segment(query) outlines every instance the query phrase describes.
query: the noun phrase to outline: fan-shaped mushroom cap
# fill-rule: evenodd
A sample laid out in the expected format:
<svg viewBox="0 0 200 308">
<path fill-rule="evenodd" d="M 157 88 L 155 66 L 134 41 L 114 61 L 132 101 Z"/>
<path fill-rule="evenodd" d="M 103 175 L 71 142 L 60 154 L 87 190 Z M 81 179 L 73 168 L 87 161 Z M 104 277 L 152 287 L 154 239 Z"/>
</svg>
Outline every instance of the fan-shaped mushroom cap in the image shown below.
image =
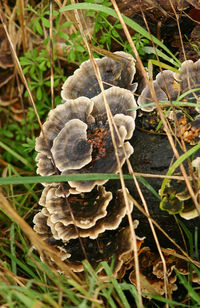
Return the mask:
<svg viewBox="0 0 200 308">
<path fill-rule="evenodd" d="M 104 83 L 104 90 L 112 86 L 119 86 L 119 87 L 133 90 L 131 86 L 132 81 L 136 71 L 135 66 L 135 60 L 131 55 L 121 51 L 114 53 L 116 60 L 106 57 L 99 59 L 94 59 L 99 68 L 102 80 Z M 98 81 L 95 74 L 92 63 L 89 60 L 82 63 L 79 69 L 76 70 L 72 76 L 67 79 L 62 87 L 61 96 L 63 100 L 70 99 L 76 99 L 77 97 L 84 96 L 90 98 L 94 97 L 101 92 Z"/>
<path fill-rule="evenodd" d="M 49 223 L 55 224 L 59 222 L 63 224 L 65 227 L 74 223 L 76 223 L 76 226 L 85 229 L 92 227 L 96 222 L 99 219 L 103 217 L 107 214 L 107 208 L 109 203 L 112 198 L 112 193 L 106 191 L 104 187 L 99 187 L 92 192 L 84 194 L 76 195 L 68 195 L 68 201 L 74 217 L 74 220 L 72 219 L 68 205 L 65 198 L 55 196 L 56 188 L 52 187 L 48 189 L 45 202 L 43 204 L 48 211 L 48 215 L 50 218 Z"/>
<path fill-rule="evenodd" d="M 33 220 L 34 226 L 33 228 L 42 238 L 44 240 L 49 244 L 51 245 L 54 244 L 55 240 L 53 237 L 50 227 L 47 224 L 48 215 L 48 211 L 44 208 L 34 216 Z"/>
<path fill-rule="evenodd" d="M 146 86 L 141 93 L 137 101 L 138 105 L 142 108 L 140 109 L 147 112 L 150 112 L 154 110 L 155 108 L 155 104 L 152 105 L 152 103 L 154 103 L 150 90 L 148 86 Z M 160 87 L 155 80 L 153 83 L 153 85 L 156 95 L 158 101 L 165 101 L 168 99 L 166 94 Z M 148 104 L 151 104 L 149 107 Z"/>
<path fill-rule="evenodd" d="M 92 160 L 91 154 L 92 150 L 91 144 L 87 141 L 87 124 L 86 124 L 78 119 L 73 119 L 66 123 L 64 127 L 53 141 L 53 145 L 51 149 L 56 165 L 59 170 L 72 169 L 76 169 L 81 168 L 87 164 Z"/>
<path fill-rule="evenodd" d="M 163 295 L 165 291 L 164 280 L 164 275 L 163 264 L 158 253 L 152 252 L 149 247 L 143 247 L 139 255 L 139 260 L 140 274 L 142 277 L 141 284 L 141 288 L 143 292 L 149 293 L 157 295 Z M 168 291 L 171 293 L 177 289 L 177 285 L 174 283 L 177 279 L 176 273 L 172 270 L 179 264 L 179 259 L 169 255 L 165 254 L 168 278 Z M 134 284 L 136 283 L 135 274 L 135 269 L 130 273 L 129 280 Z"/>
<path fill-rule="evenodd" d="M 104 92 L 107 102 L 110 108 L 111 112 L 113 116 L 117 114 L 122 114 L 130 116 L 134 119 L 136 118 L 136 110 L 133 109 L 137 107 L 134 97 L 131 92 L 125 89 L 122 89 L 118 87 L 112 87 L 104 91 Z M 103 92 L 92 99 L 94 103 L 94 107 L 92 113 L 93 117 L 95 118 L 96 122 L 103 122 L 103 123 L 107 121 L 107 115 L 104 101 L 104 97 Z"/>
<path fill-rule="evenodd" d="M 190 102 L 192 100 L 199 103 L 200 90 L 195 90 L 196 88 L 200 88 L 200 60 L 196 61 L 195 64 L 192 60 L 188 60 L 183 62 L 180 69 L 178 73 L 173 73 L 172 71 L 168 70 L 161 72 L 157 75 L 156 79 L 153 83 L 155 91 L 158 101 L 176 100 L 179 95 L 185 93 L 189 90 L 194 89 L 183 97 L 184 100 L 188 100 Z M 143 90 L 137 101 L 138 105 L 142 106 L 142 111 L 151 111 L 155 109 L 155 105 L 145 107 L 146 104 L 153 102 L 149 87 L 147 85 Z M 199 111 L 200 107 L 197 107 L 196 110 Z"/>
<path fill-rule="evenodd" d="M 84 246 L 88 260 L 95 269 L 100 262 L 106 260 L 108 263 L 114 256 L 115 262 L 114 267 L 113 274 L 117 276 L 122 266 L 124 261 L 128 259 L 129 257 L 132 258 L 131 253 L 133 250 L 133 241 L 131 237 L 130 227 L 120 227 L 116 230 L 112 231 L 106 231 L 100 234 L 98 238 L 93 240 L 88 238 L 88 237 L 82 240 Z M 73 271 L 79 272 L 84 270 L 82 262 L 85 258 L 82 250 L 80 244 L 79 239 L 73 239 L 66 243 L 60 240 L 56 240 L 52 235 L 51 228 L 47 224 L 48 216 L 48 212 L 45 208 L 41 212 L 35 215 L 34 220 L 35 225 L 34 228 L 37 233 L 44 238 L 47 243 L 54 246 L 58 251 L 61 255 L 62 261 L 69 265 Z M 134 228 L 137 228 L 138 221 L 134 221 L 133 224 Z M 137 237 L 137 242 L 143 242 L 142 239 Z M 137 246 L 140 247 L 140 244 Z"/>
<path fill-rule="evenodd" d="M 174 74 L 173 72 L 169 70 L 164 70 L 166 71 L 161 72 L 156 76 L 156 80 L 153 83 L 154 88 L 156 96 L 158 101 L 162 101 L 175 100 L 179 94 L 180 92 L 180 86 L 178 82 L 174 79 Z M 146 105 L 154 102 L 149 88 L 147 85 L 143 90 L 137 101 L 138 105 L 140 105 L 142 110 L 148 112 L 152 111 L 156 108 L 155 104 L 150 106 L 144 106 Z"/>
<path fill-rule="evenodd" d="M 45 155 L 41 153 L 38 153 L 36 157 L 37 167 L 37 174 L 39 174 L 43 176 L 48 176 L 54 174 L 55 172 L 56 171 L 51 158 L 49 158 Z"/>
<path fill-rule="evenodd" d="M 96 173 L 117 173 L 119 170 L 114 150 L 112 147 L 109 152 L 108 152 L 106 156 L 96 160 L 95 161 L 79 170 L 67 170 L 63 172 L 62 171 L 62 175 L 71 174 L 80 174 L 85 173 L 83 174 Z M 80 192 L 90 192 L 95 186 L 96 185 L 102 185 L 108 181 L 109 180 L 87 180 L 85 181 L 70 181 L 68 182 L 70 186 Z M 124 164 L 126 157 L 125 155 L 122 147 L 118 147 L 118 153 L 121 166 Z M 133 148 L 130 144 L 129 142 L 125 142 L 124 147 L 127 157 L 131 157 L 130 156 L 133 152 Z"/>
<path fill-rule="evenodd" d="M 47 157 L 51 157 L 50 150 L 53 144 L 53 141 L 64 127 L 65 127 L 66 123 L 73 119 L 78 119 L 86 123 L 93 121 L 93 120 L 90 114 L 93 108 L 93 104 L 88 98 L 81 97 L 73 101 L 69 101 L 64 104 L 60 104 L 54 109 L 50 111 L 48 117 L 46 121 L 43 125 L 43 131 L 45 135 L 48 142 L 48 146 L 41 131 L 39 138 L 36 138 L 36 144 L 35 148 L 37 152 L 47 155 Z"/>
<path fill-rule="evenodd" d="M 89 222 L 83 227 L 78 227 L 78 234 L 76 229 L 74 225 L 70 224 L 66 226 L 63 222 L 56 222 L 55 227 L 56 233 L 57 231 L 58 238 L 66 242 L 72 239 L 77 238 L 79 233 L 79 236 L 83 238 L 88 237 L 94 239 L 98 237 L 98 235 L 106 230 L 113 230 L 117 229 L 123 218 L 126 214 L 126 206 L 122 190 L 120 189 L 114 194 L 113 198 L 109 203 L 109 204 L 106 208 L 106 215 L 96 220 L 95 224 L 91 226 L 91 223 Z M 133 204 L 130 200 L 129 205 L 129 211 L 131 212 L 133 208 Z M 83 207 L 87 208 L 87 204 Z M 87 194 L 84 195 L 87 196 Z M 127 192 L 128 194 L 128 189 Z"/>
<path fill-rule="evenodd" d="M 60 197 L 58 196 L 67 197 L 70 195 L 71 191 L 70 186 L 66 183 L 58 184 L 60 183 L 52 183 L 47 185 L 46 185 L 42 192 L 42 194 L 39 200 L 39 204 L 42 206 L 46 207 L 47 199 L 48 194 L 53 190 L 55 194 L 55 197 Z M 76 191 L 75 193 L 77 193 Z"/>
<path fill-rule="evenodd" d="M 200 106 L 199 98 L 200 94 L 200 90 L 195 90 L 196 88 L 200 88 L 200 60 L 196 61 L 195 63 L 191 60 L 187 60 L 182 63 L 180 70 L 179 68 L 179 73 L 176 73 L 174 76 L 176 80 L 180 83 L 181 87 L 181 94 L 186 93 L 190 90 L 194 90 L 189 93 L 185 95 L 183 99 L 190 102 L 192 101 L 194 102 L 198 102 L 199 106 Z M 199 113 L 200 107 L 196 107 L 196 109 Z"/>
<path fill-rule="evenodd" d="M 158 75 L 156 77 L 156 81 L 157 83 L 160 87 L 166 94 L 168 98 L 168 100 L 176 100 L 181 90 L 180 85 L 174 78 L 174 74 L 173 72 L 169 70 L 165 70 L 165 71 L 158 73 Z"/>
</svg>

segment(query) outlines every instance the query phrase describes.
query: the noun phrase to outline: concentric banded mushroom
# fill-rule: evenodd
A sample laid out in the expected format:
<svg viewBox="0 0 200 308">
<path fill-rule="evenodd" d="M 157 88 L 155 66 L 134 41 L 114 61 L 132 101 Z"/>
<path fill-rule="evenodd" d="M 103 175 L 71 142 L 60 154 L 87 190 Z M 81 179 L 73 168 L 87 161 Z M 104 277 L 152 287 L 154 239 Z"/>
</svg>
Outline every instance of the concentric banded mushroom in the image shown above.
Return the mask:
<svg viewBox="0 0 200 308">
<path fill-rule="evenodd" d="M 70 195 L 67 197 L 73 214 L 74 220 L 72 218 L 70 213 L 70 209 L 67 204 L 65 198 L 56 196 L 56 187 L 50 187 L 44 191 L 40 199 L 40 203 L 47 209 L 46 215 L 49 219 L 49 225 L 51 226 L 60 223 L 64 226 L 64 230 L 68 226 L 74 223 L 79 227 L 83 229 L 87 229 L 95 225 L 96 221 L 106 216 L 107 212 L 107 208 L 109 203 L 112 198 L 112 192 L 107 192 L 103 186 L 99 186 L 99 187 L 90 193 L 81 194 L 77 195 Z"/>
<path fill-rule="evenodd" d="M 86 193 L 81 196 L 70 196 L 68 197 L 74 216 L 77 229 L 75 228 L 74 223 L 69 215 L 70 214 L 64 199 L 60 200 L 60 198 L 53 198 L 47 199 L 47 212 L 48 218 L 47 223 L 50 227 L 55 238 L 60 239 L 65 242 L 78 237 L 78 233 L 83 238 L 87 237 L 94 239 L 98 237 L 98 235 L 106 230 L 116 230 L 126 214 L 126 206 L 122 191 L 118 190 L 113 196 L 110 192 L 106 192 L 103 187 L 98 187 L 98 192 L 94 191 L 93 193 Z M 129 202 L 129 211 L 132 211 L 133 206 L 132 202 Z M 97 196 L 95 200 L 95 192 Z M 63 207 L 61 204 L 62 201 Z"/>
<path fill-rule="evenodd" d="M 114 59 L 107 57 L 100 59 L 94 59 L 99 68 L 102 80 L 104 83 L 104 89 L 107 89 L 112 86 L 116 86 L 134 91 L 136 87 L 136 84 L 132 85 L 132 82 L 136 71 L 135 66 L 135 60 L 131 55 L 121 51 L 113 54 Z M 93 98 L 101 92 L 98 81 L 95 74 L 92 64 L 90 60 L 89 60 L 82 63 L 79 69 L 76 70 L 72 76 L 67 79 L 62 88 L 61 95 L 64 101 L 70 99 L 75 99 L 79 97 L 84 96 L 89 98 Z"/>
<path fill-rule="evenodd" d="M 58 106 L 53 110 L 51 110 L 47 119 L 43 126 L 43 131 L 46 137 L 46 141 L 42 133 L 36 140 L 36 150 L 40 153 L 37 155 L 38 167 L 37 172 L 42 175 L 50 175 L 56 173 L 53 160 L 59 174 L 86 173 L 115 173 L 119 170 L 116 159 L 105 107 L 102 93 L 92 100 L 82 97 L 75 100 L 70 100 Z M 121 165 L 125 162 L 125 157 L 124 148 L 128 158 L 133 152 L 133 148 L 126 140 L 131 138 L 135 127 L 135 120 L 136 113 L 134 109 L 136 105 L 134 98 L 130 91 L 116 87 L 113 87 L 105 91 L 106 99 L 112 113 L 119 135 L 115 132 L 115 138 Z M 88 192 L 92 190 L 96 184 L 102 184 L 106 182 L 102 180 L 103 181 L 69 182 L 70 186 L 81 192 Z M 47 139 L 48 145 L 46 144 Z"/>
<path fill-rule="evenodd" d="M 195 64 L 192 60 L 188 60 L 183 62 L 180 69 L 178 73 L 173 73 L 172 71 L 168 70 L 161 72 L 156 76 L 156 80 L 153 83 L 154 88 L 158 101 L 167 101 L 171 100 L 172 101 L 177 99 L 181 95 L 183 95 L 181 100 L 192 102 L 196 102 L 199 103 L 199 99 L 200 91 L 196 88 L 200 88 L 200 60 L 196 61 Z M 145 106 L 146 105 L 153 102 L 150 90 L 147 85 L 143 90 L 137 102 L 141 106 L 141 110 L 149 112 L 155 109 L 155 105 Z M 200 107 L 195 109 L 200 110 Z"/>
</svg>

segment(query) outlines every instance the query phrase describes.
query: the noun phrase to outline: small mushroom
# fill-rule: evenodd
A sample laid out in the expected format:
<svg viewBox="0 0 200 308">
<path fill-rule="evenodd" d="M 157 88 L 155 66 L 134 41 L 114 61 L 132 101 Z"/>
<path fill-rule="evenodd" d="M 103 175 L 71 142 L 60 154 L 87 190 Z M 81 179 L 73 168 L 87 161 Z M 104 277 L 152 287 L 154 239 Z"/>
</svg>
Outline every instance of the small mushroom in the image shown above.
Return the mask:
<svg viewBox="0 0 200 308">
<path fill-rule="evenodd" d="M 149 112 L 153 111 L 156 108 L 155 103 L 152 97 L 150 90 L 148 86 L 146 86 L 141 93 L 137 101 L 138 105 L 140 106 L 142 111 Z M 155 80 L 153 83 L 154 90 L 158 101 L 167 101 L 168 98 L 166 94 L 160 87 Z"/>
<path fill-rule="evenodd" d="M 45 154 L 39 153 L 38 153 L 36 157 L 37 167 L 37 173 L 43 176 L 49 176 L 55 174 L 56 171 L 51 158 L 48 158 Z"/>
<path fill-rule="evenodd" d="M 160 255 L 156 252 L 151 251 L 149 247 L 143 247 L 139 254 L 139 260 L 140 276 L 142 277 L 141 282 L 141 286 L 142 292 L 149 293 L 156 295 L 163 295 L 165 291 L 164 284 L 164 275 L 163 264 L 160 258 Z M 168 292 L 172 293 L 173 291 L 177 290 L 177 286 L 175 283 L 177 279 L 176 272 L 175 274 L 174 269 L 178 263 L 178 258 L 176 258 L 167 254 L 164 254 L 167 268 L 168 282 Z M 136 284 L 135 269 L 133 269 L 129 276 L 131 283 Z"/>
<path fill-rule="evenodd" d="M 94 59 L 99 68 L 102 80 L 104 83 L 104 89 L 107 89 L 112 86 L 116 86 L 134 91 L 135 87 L 131 84 L 136 71 L 135 66 L 135 60 L 130 54 L 120 51 L 113 54 L 114 58 L 105 57 L 101 59 Z M 89 60 L 82 63 L 79 69 L 76 70 L 73 75 L 66 80 L 62 88 L 61 95 L 64 101 L 70 99 L 75 99 L 81 96 L 84 96 L 89 98 L 93 98 L 101 92 L 98 81 L 95 74 L 92 64 L 90 60 Z"/>
<path fill-rule="evenodd" d="M 47 224 L 48 215 L 48 211 L 44 208 L 42 210 L 35 215 L 33 219 L 34 227 L 33 229 L 40 235 L 42 239 L 50 245 L 53 245 L 56 241 L 53 237 L 53 235 L 51 231 L 51 229 Z"/>
</svg>

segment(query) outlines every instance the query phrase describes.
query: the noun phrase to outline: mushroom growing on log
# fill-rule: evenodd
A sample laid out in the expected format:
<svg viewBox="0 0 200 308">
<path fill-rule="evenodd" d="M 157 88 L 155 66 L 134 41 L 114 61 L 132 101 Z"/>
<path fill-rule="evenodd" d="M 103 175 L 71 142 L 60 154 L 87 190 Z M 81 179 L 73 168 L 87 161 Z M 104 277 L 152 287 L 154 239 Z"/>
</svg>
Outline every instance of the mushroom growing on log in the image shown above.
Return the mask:
<svg viewBox="0 0 200 308">
<path fill-rule="evenodd" d="M 118 166 L 114 149 L 105 106 L 102 93 L 91 100 L 85 97 L 81 97 L 74 100 L 69 100 L 50 111 L 47 121 L 43 125 L 43 131 L 36 140 L 36 145 L 35 149 L 40 153 L 37 156 L 38 167 L 37 172 L 42 175 L 49 175 L 57 173 L 63 175 L 67 174 L 88 173 L 118 173 Z M 128 158 L 134 151 L 129 142 L 124 141 L 131 138 L 135 127 L 135 121 L 136 111 L 134 111 L 136 104 L 133 95 L 129 90 L 113 87 L 105 91 L 105 96 L 113 117 L 118 133 L 114 129 L 114 134 L 121 167 L 124 163 L 126 154 Z M 107 180 L 100 180 L 98 181 L 68 181 L 70 186 L 80 192 L 88 192 L 92 190 L 96 184 L 103 184 Z M 42 134 L 45 134 L 46 140 Z"/>
<path fill-rule="evenodd" d="M 113 86 L 116 86 L 134 91 L 137 85 L 132 83 L 136 70 L 135 66 L 135 62 L 134 58 L 129 54 L 121 51 L 113 53 L 113 58 L 106 57 L 99 59 L 94 59 L 99 69 L 102 81 L 104 85 L 104 89 L 107 89 Z M 68 77 L 68 78 L 63 85 L 61 93 L 61 96 L 64 102 L 69 99 L 75 99 L 79 97 L 84 96 L 90 98 L 94 97 L 101 93 L 101 90 L 91 61 L 87 60 L 81 64 L 80 68 L 77 69 L 72 76 Z"/>
</svg>

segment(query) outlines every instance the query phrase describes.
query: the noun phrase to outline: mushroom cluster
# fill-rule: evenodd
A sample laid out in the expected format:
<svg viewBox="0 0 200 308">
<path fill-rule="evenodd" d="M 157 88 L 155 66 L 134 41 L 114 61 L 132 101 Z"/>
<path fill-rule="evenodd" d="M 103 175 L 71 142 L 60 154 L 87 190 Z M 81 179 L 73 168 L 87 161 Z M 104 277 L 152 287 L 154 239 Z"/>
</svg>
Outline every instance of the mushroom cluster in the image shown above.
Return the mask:
<svg viewBox="0 0 200 308">
<path fill-rule="evenodd" d="M 139 257 L 140 272 L 141 282 L 141 286 L 142 292 L 149 294 L 159 295 L 163 295 L 165 292 L 164 271 L 163 267 L 163 263 L 158 252 L 154 252 L 148 247 L 143 247 L 140 252 Z M 166 266 L 166 270 L 168 278 L 168 282 L 167 289 L 168 293 L 170 294 L 178 288 L 176 283 L 177 279 L 176 270 L 182 275 L 189 275 L 190 271 L 187 261 L 178 257 L 176 251 L 168 248 L 163 254 L 165 258 Z M 191 272 L 191 278 L 194 283 L 200 283 L 200 280 L 195 271 Z M 134 269 L 129 276 L 130 281 L 134 284 L 137 282 Z"/>
<path fill-rule="evenodd" d="M 191 60 L 185 60 L 182 64 L 178 72 L 176 74 L 170 70 L 166 70 L 158 74 L 153 82 L 155 93 L 158 101 L 163 101 L 163 102 L 180 100 L 181 101 L 197 103 L 196 109 L 199 113 L 200 109 L 200 104 L 199 100 L 200 92 L 200 60 L 194 62 Z M 141 107 L 142 111 L 150 112 L 155 109 L 155 105 L 151 95 L 150 89 L 147 85 L 143 90 L 137 102 Z"/>
<path fill-rule="evenodd" d="M 57 174 L 61 175 L 99 173 L 117 173 L 119 169 L 116 154 L 119 156 L 120 166 L 124 164 L 126 158 L 133 154 L 133 148 L 128 141 L 132 136 L 135 128 L 136 104 L 132 91 L 137 87 L 132 82 L 135 72 L 135 62 L 132 56 L 123 52 L 116 52 L 114 60 L 107 57 L 95 60 L 100 72 L 105 89 L 104 94 L 113 118 L 114 136 L 117 152 L 114 148 L 103 95 L 100 90 L 91 62 L 87 61 L 64 83 L 61 95 L 64 102 L 50 112 L 40 135 L 36 140 L 37 162 L 37 173 L 43 176 Z M 110 260 L 115 257 L 114 273 L 126 273 L 122 269 L 123 263 L 132 257 L 133 245 L 130 231 L 126 221 L 127 211 L 132 212 L 133 204 L 130 200 L 127 206 L 122 190 L 117 190 L 113 192 L 107 191 L 103 185 L 108 180 L 86 180 L 84 181 L 69 181 L 65 183 L 53 183 L 44 187 L 39 203 L 43 209 L 34 216 L 34 229 L 48 243 L 54 246 L 62 256 L 62 260 L 71 266 L 74 271 L 83 271 L 82 261 L 87 257 L 91 264 L 95 267 L 103 260 Z M 143 240 L 138 237 L 138 250 Z M 133 223 L 135 229 L 139 223 L 136 219 Z M 85 252 L 80 248 L 84 246 Z"/>
<path fill-rule="evenodd" d="M 188 102 L 187 112 L 190 116 L 189 118 L 181 110 L 172 111 L 168 113 L 168 119 L 174 127 L 174 134 L 179 138 L 192 145 L 199 143 L 200 139 L 200 64 L 200 60 L 193 62 L 191 59 L 183 62 L 178 72 L 175 73 L 169 70 L 166 70 L 158 74 L 153 82 L 153 86 L 156 94 L 157 100 L 163 103 L 176 101 L 185 103 Z M 179 182 L 175 181 L 168 181 L 161 199 L 160 208 L 167 211 L 171 214 L 175 214 L 179 213 L 181 217 L 189 220 L 199 216 L 199 210 L 195 208 L 193 202 L 184 182 Z M 150 89 L 147 85 L 143 90 L 137 102 L 138 104 L 144 112 L 152 112 L 156 107 L 152 98 Z M 195 164 L 196 159 L 193 166 L 193 177 L 197 184 L 199 183 L 197 163 Z M 189 106 L 191 103 L 195 104 L 195 108 Z M 200 189 L 196 187 L 195 191 Z"/>
<path fill-rule="evenodd" d="M 195 206 L 191 197 L 183 181 L 178 182 L 174 180 L 169 180 L 162 195 L 162 199 L 160 204 L 160 208 L 167 211 L 171 214 L 177 214 L 177 213 L 183 218 L 187 220 L 189 220 L 198 217 L 200 212 L 200 207 L 198 210 Z M 200 186 L 199 188 L 200 182 L 200 157 L 198 157 L 193 160 L 191 164 L 193 168 L 193 177 L 196 182 L 198 185 L 196 195 L 198 200 Z"/>
</svg>

